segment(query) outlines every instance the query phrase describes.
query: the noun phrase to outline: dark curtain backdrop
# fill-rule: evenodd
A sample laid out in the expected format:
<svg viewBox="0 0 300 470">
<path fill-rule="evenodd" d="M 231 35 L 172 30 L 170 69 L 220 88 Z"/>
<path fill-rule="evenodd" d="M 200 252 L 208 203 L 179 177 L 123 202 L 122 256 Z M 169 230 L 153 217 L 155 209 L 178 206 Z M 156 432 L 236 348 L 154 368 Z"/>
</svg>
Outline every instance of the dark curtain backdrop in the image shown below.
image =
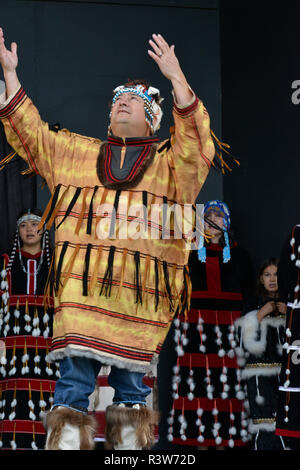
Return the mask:
<svg viewBox="0 0 300 470">
<path fill-rule="evenodd" d="M 27 164 L 19 157 L 15 156 L 13 160 L 0 172 L 0 218 L 1 222 L 0 239 L 0 254 L 8 251 L 11 247 L 12 239 L 16 229 L 16 221 L 20 212 L 27 208 L 36 207 L 36 180 L 35 176 L 24 176 L 20 173 L 27 168 Z M 0 160 L 11 153 L 12 149 L 8 144 L 6 140 L 3 126 L 0 122 Z"/>
<path fill-rule="evenodd" d="M 223 0 L 220 7 L 222 83 L 222 127 L 223 139 L 229 141 L 241 162 L 241 168 L 223 179 L 224 198 L 230 205 L 234 227 L 238 240 L 250 251 L 256 269 L 265 258 L 280 255 L 282 246 L 293 226 L 300 222 L 300 203 L 299 192 L 300 170 L 299 129 L 300 105 L 293 103 L 292 96 L 296 91 L 292 87 L 293 82 L 300 79 L 300 32 L 299 25 L 300 3 L 295 1 L 283 2 Z"/>
</svg>

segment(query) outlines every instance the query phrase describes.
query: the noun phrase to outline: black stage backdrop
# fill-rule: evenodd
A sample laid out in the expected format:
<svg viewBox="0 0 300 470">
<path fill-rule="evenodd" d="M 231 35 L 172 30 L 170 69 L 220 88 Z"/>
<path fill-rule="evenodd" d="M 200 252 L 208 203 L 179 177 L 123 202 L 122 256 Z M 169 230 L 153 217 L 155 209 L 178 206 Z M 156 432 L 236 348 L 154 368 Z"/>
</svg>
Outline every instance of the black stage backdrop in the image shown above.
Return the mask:
<svg viewBox="0 0 300 470">
<path fill-rule="evenodd" d="M 221 37 L 222 91 L 222 131 L 224 140 L 229 140 L 235 152 L 240 157 L 241 169 L 224 178 L 223 184 L 224 198 L 230 205 L 236 236 L 251 253 L 256 269 L 266 257 L 280 256 L 282 245 L 294 225 L 300 222 L 299 178 L 300 174 L 299 125 L 300 111 L 299 99 L 300 73 L 300 34 L 299 25 L 300 3 L 294 1 L 284 2 L 223 0 L 221 4 L 220 15 Z"/>
<path fill-rule="evenodd" d="M 28 168 L 27 164 L 16 155 L 11 162 L 4 168 L 0 172 L 0 218 L 1 222 L 0 239 L 0 254 L 11 250 L 13 238 L 16 228 L 16 220 L 21 211 L 27 208 L 36 207 L 36 181 L 34 176 L 24 176 L 20 173 Z M 13 150 L 8 144 L 6 140 L 3 126 L 0 122 L 0 160 L 9 155 Z M 1 265 L 0 270 L 3 269 Z"/>
</svg>

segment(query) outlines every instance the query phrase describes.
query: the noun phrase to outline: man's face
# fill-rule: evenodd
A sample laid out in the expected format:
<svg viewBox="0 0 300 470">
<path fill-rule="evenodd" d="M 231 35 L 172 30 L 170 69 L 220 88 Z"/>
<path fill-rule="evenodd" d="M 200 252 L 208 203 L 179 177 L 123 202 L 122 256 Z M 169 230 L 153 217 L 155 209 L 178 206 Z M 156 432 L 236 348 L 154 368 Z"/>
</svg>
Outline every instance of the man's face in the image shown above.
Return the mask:
<svg viewBox="0 0 300 470">
<path fill-rule="evenodd" d="M 127 92 L 129 93 L 122 93 L 116 100 L 111 109 L 111 128 L 114 135 L 120 136 L 124 136 L 124 132 L 128 137 L 143 136 L 149 135 L 149 127 L 145 119 L 145 115 L 144 102 L 142 98 L 133 93 Z"/>
</svg>

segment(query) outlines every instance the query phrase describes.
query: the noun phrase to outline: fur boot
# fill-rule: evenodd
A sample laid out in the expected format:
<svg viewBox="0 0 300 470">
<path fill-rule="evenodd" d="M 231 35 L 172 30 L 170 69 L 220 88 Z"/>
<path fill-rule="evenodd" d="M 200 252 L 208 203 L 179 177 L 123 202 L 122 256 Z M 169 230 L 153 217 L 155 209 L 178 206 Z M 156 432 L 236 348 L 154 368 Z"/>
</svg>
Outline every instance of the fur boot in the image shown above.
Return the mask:
<svg viewBox="0 0 300 470">
<path fill-rule="evenodd" d="M 47 432 L 46 450 L 94 450 L 94 437 L 97 427 L 95 418 L 93 416 L 78 412 L 66 407 L 58 406 L 47 414 L 44 425 Z"/>
<path fill-rule="evenodd" d="M 158 423 L 158 413 L 145 406 L 135 405 L 132 407 L 123 407 L 119 405 L 111 405 L 106 408 L 106 426 L 105 433 L 106 441 L 105 445 L 106 449 L 123 450 L 133 450 L 150 449 L 155 442 L 154 435 L 154 428 Z"/>
</svg>

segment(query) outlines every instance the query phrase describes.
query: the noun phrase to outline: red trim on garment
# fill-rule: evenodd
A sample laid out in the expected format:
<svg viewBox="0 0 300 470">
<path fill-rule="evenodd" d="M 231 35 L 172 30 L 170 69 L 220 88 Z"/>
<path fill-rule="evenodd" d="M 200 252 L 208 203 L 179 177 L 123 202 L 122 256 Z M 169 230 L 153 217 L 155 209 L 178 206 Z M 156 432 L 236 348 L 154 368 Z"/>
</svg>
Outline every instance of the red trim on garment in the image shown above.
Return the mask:
<svg viewBox="0 0 300 470">
<path fill-rule="evenodd" d="M 120 146 L 143 146 L 148 145 L 159 142 L 159 138 L 157 137 L 153 137 L 148 139 L 132 138 L 125 138 L 125 142 L 124 143 L 123 139 L 117 137 L 109 136 L 107 140 L 113 145 Z"/>
<path fill-rule="evenodd" d="M 33 295 L 35 294 L 36 278 L 36 270 L 35 268 L 36 264 L 36 260 L 34 259 L 28 259 L 27 263 L 28 267 L 27 277 L 28 281 L 27 292 L 29 295 Z M 29 280 L 28 278 L 29 275 Z"/>
<path fill-rule="evenodd" d="M 4 118 L 6 117 L 14 111 L 16 107 L 22 100 L 26 95 L 25 90 L 21 87 L 20 89 L 13 98 L 5 107 L 0 110 L 0 118 Z"/>
<path fill-rule="evenodd" d="M 2 387 L 2 391 L 13 390 L 17 389 L 18 390 L 27 390 L 31 389 L 33 391 L 40 391 L 42 386 L 42 392 L 54 393 L 55 386 L 56 382 L 55 380 L 39 379 L 29 379 L 13 378 L 8 379 L 2 379 L 1 382 Z"/>
<path fill-rule="evenodd" d="M 215 310 L 191 309 L 188 313 L 187 319 L 189 323 L 198 323 L 199 318 L 203 319 L 204 323 L 209 324 L 232 324 L 236 319 L 240 318 L 240 311 Z M 182 321 L 185 321 L 185 318 L 182 314 Z"/>
<path fill-rule="evenodd" d="M 296 431 L 283 429 L 277 428 L 275 431 L 275 435 L 279 435 L 290 437 L 294 437 L 299 438 L 300 436 L 300 431 Z"/>
<path fill-rule="evenodd" d="M 174 400 L 173 407 L 176 410 L 196 410 L 200 407 L 202 409 L 206 411 L 211 411 L 216 408 L 220 412 L 242 412 L 244 409 L 244 404 L 243 400 L 239 400 L 235 398 L 225 400 L 221 398 L 217 398 L 211 399 L 201 397 L 201 398 L 196 397 L 192 401 L 185 397 L 180 397 L 176 400 Z"/>
<path fill-rule="evenodd" d="M 11 349 L 15 346 L 18 350 L 24 347 L 25 341 L 26 340 L 27 349 L 28 348 L 35 348 L 36 346 L 40 349 L 50 349 L 51 347 L 52 339 L 50 338 L 45 338 L 40 336 L 38 337 L 34 337 L 31 335 L 20 335 L 16 336 L 12 336 L 2 337 L 1 339 L 5 344 L 6 349 Z"/>
<path fill-rule="evenodd" d="M 187 438 L 186 440 L 182 440 L 181 438 L 174 438 L 172 442 L 173 444 L 187 446 L 195 446 L 199 447 L 203 446 L 216 447 L 216 443 L 214 439 L 206 439 L 201 443 L 198 442 L 197 439 L 191 439 Z M 248 443 L 246 443 L 241 440 L 234 440 L 233 438 L 234 442 L 234 446 L 239 447 L 248 445 Z M 220 445 L 221 446 L 227 447 L 229 442 L 229 440 L 227 440 L 223 439 Z"/>
<path fill-rule="evenodd" d="M 26 153 L 28 158 L 28 162 L 30 165 L 32 170 L 37 174 L 39 174 L 37 168 L 35 164 L 32 156 L 28 147 L 25 143 L 22 137 L 15 126 L 10 116 L 8 116 L 8 119 L 12 128 L 17 135 Z"/>
<path fill-rule="evenodd" d="M 133 351 L 126 349 L 118 347 L 114 345 L 104 343 L 100 342 L 102 341 L 89 339 L 85 337 L 81 338 L 73 335 L 68 335 L 67 337 L 60 340 L 58 339 L 53 339 L 51 351 L 55 352 L 57 350 L 66 348 L 68 346 L 79 346 L 95 350 L 100 352 L 104 352 L 121 357 L 132 360 L 141 361 L 145 363 L 150 363 L 152 359 L 153 355 L 152 353 L 142 353 L 137 351 Z"/>
<path fill-rule="evenodd" d="M 36 434 L 46 434 L 45 428 L 41 422 L 42 421 L 22 420 L 5 420 L 1 421 L 1 430 L 3 429 L 5 433 L 14 433 L 33 434 L 33 432 Z"/>
<path fill-rule="evenodd" d="M 66 302 L 62 302 L 59 307 L 55 308 L 55 313 L 59 311 L 63 308 L 76 308 L 83 309 L 89 311 L 98 312 L 108 316 L 120 318 L 127 321 L 149 324 L 164 328 L 166 327 L 167 323 L 163 323 L 158 321 L 151 320 L 138 318 L 134 315 L 130 316 L 128 315 L 110 311 L 93 305 L 87 305 L 78 303 Z M 119 283 L 115 284 L 118 285 Z"/>
<path fill-rule="evenodd" d="M 189 353 L 185 353 L 184 356 L 178 357 L 178 365 L 188 367 L 201 367 L 220 368 L 224 367 L 231 368 L 238 368 L 236 357 L 230 359 L 228 356 L 220 357 L 216 354 Z"/>
<path fill-rule="evenodd" d="M 199 102 L 199 98 L 197 97 L 195 97 L 195 99 L 192 104 L 184 108 L 179 108 L 174 101 L 173 106 L 175 110 L 178 114 L 182 116 L 186 116 L 193 112 L 197 107 Z"/>
<path fill-rule="evenodd" d="M 215 299 L 226 300 L 243 300 L 243 297 L 241 293 L 225 292 L 224 291 L 218 292 L 212 291 L 214 292 L 208 291 L 192 291 L 191 296 L 191 298 Z"/>
<path fill-rule="evenodd" d="M 40 307 L 44 306 L 44 296 L 42 295 L 11 295 L 9 298 L 9 302 L 10 306 L 16 306 L 19 300 L 19 305 L 21 306 L 25 306 L 26 304 L 26 299 L 27 301 L 29 306 L 35 306 Z M 52 308 L 54 307 L 54 301 L 53 297 L 49 297 L 49 307 Z"/>
<path fill-rule="evenodd" d="M 38 259 L 41 255 L 41 251 L 36 254 L 32 254 L 27 252 L 22 249 L 20 250 L 22 255 L 23 256 L 30 259 Z M 19 252 L 19 250 L 16 251 Z"/>
</svg>

